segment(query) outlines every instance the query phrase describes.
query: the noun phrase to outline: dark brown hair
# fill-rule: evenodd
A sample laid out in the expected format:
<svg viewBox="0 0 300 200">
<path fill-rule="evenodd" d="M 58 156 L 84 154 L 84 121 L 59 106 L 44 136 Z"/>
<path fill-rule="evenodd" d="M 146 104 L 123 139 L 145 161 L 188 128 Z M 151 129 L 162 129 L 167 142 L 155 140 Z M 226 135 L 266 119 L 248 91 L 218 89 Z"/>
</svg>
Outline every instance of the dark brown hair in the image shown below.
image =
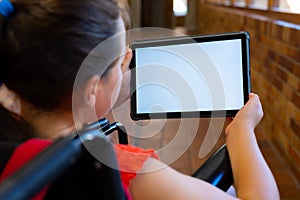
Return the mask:
<svg viewBox="0 0 300 200">
<path fill-rule="evenodd" d="M 117 0 L 12 0 L 15 12 L 7 18 L 0 16 L 0 83 L 5 83 L 8 88 L 14 92 L 20 97 L 33 105 L 42 111 L 49 111 L 54 110 L 60 106 L 66 98 L 71 98 L 74 81 L 81 64 L 89 52 L 100 43 L 118 32 L 117 25 L 120 14 Z M 29 132 L 33 131 L 25 121 L 1 107 L 0 110 L 0 128 L 1 134 L 0 141 L 6 138 L 10 140 L 23 140 L 32 136 Z"/>
<path fill-rule="evenodd" d="M 4 82 L 8 88 L 12 90 L 22 98 L 38 108 L 45 110 L 52 110 L 62 103 L 63 99 L 71 95 L 73 84 L 78 70 L 82 62 L 88 53 L 98 44 L 116 33 L 116 25 L 119 14 L 119 10 L 117 4 L 114 0 L 16 0 L 12 2 L 15 9 L 15 13 L 3 22 L 0 44 L 0 82 Z"/>
</svg>

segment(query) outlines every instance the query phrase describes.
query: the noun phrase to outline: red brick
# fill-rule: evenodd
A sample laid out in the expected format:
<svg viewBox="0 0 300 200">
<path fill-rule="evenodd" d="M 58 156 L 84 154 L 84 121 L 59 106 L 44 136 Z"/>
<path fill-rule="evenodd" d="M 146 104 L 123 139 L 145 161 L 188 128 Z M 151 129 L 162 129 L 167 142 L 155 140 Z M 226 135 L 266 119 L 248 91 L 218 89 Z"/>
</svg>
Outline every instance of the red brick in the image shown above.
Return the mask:
<svg viewBox="0 0 300 200">
<path fill-rule="evenodd" d="M 293 70 L 294 75 L 295 73 L 295 76 L 300 77 L 300 64 L 295 64 Z"/>
<path fill-rule="evenodd" d="M 291 46 L 288 50 L 288 56 L 295 60 L 296 62 L 300 63 L 300 48 L 298 47 L 293 47 Z"/>
<path fill-rule="evenodd" d="M 300 125 L 293 119 L 291 119 L 291 128 L 298 137 L 299 139 L 300 137 Z"/>
<path fill-rule="evenodd" d="M 295 27 L 290 29 L 289 36 L 289 41 L 288 41 L 290 44 L 295 46 L 298 47 L 300 46 L 300 27 L 299 25 L 295 25 Z"/>
<path fill-rule="evenodd" d="M 297 91 L 299 86 L 300 80 L 300 78 L 299 77 L 294 75 L 295 74 L 290 73 L 288 76 L 287 82 L 293 89 L 293 90 Z"/>
<path fill-rule="evenodd" d="M 289 71 L 292 72 L 294 71 L 294 63 L 289 59 L 288 58 L 278 54 L 275 54 L 274 58 L 276 62 Z"/>
<path fill-rule="evenodd" d="M 290 159 L 293 160 L 293 161 L 295 165 L 296 166 L 300 166 L 300 156 L 298 151 L 297 153 L 297 149 L 296 151 L 292 146 L 289 146 L 288 151 L 289 151 Z M 298 170 L 300 170 L 299 167 Z"/>
<path fill-rule="evenodd" d="M 271 36 L 277 39 L 282 40 L 283 31 L 283 27 L 279 25 L 275 22 L 276 23 L 272 23 L 269 27 L 269 32 Z"/>
<path fill-rule="evenodd" d="M 293 93 L 292 97 L 292 101 L 298 109 L 299 107 L 300 109 L 300 95 L 297 93 Z"/>
</svg>

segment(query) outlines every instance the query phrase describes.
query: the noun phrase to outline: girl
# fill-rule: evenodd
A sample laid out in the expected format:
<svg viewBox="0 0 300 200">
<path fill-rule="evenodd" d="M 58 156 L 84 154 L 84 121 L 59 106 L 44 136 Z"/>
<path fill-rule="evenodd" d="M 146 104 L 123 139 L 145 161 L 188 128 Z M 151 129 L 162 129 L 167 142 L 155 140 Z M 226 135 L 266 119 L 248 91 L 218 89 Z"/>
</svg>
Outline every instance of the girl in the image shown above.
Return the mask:
<svg viewBox="0 0 300 200">
<path fill-rule="evenodd" d="M 52 140 L 75 131 L 75 126 L 73 117 L 72 102 L 76 105 L 76 125 L 86 122 L 93 118 L 92 113 L 96 113 L 97 118 L 106 116 L 118 98 L 121 89 L 122 67 L 126 68 L 131 57 L 131 52 L 126 52 L 124 38 L 109 45 L 101 51 L 94 51 L 92 62 L 88 62 L 84 68 L 84 76 L 77 80 L 76 76 L 84 59 L 95 46 L 116 34 L 124 31 L 124 27 L 116 0 L 13 0 L 11 6 L 4 5 L 8 0 L 1 0 L 0 5 L 1 20 L 0 57 L 0 82 L 5 83 L 7 87 L 18 95 L 21 101 L 21 115 L 34 129 L 34 137 Z M 248 102 L 241 110 L 226 129 L 226 141 L 230 156 L 238 199 L 279 199 L 278 189 L 271 172 L 262 156 L 255 138 L 254 129 L 260 121 L 263 115 L 261 105 L 257 95 L 251 94 Z M 161 163 L 151 152 L 135 171 L 152 171 L 148 173 L 137 173 L 134 179 L 130 180 L 129 190 L 133 199 L 233 199 L 237 199 L 229 195 L 205 182 L 182 174 Z M 111 51 L 116 55 L 111 63 L 107 57 L 111 56 Z M 102 68 L 97 68 L 100 59 Z M 120 163 L 122 169 L 123 162 L 121 158 Z"/>
</svg>

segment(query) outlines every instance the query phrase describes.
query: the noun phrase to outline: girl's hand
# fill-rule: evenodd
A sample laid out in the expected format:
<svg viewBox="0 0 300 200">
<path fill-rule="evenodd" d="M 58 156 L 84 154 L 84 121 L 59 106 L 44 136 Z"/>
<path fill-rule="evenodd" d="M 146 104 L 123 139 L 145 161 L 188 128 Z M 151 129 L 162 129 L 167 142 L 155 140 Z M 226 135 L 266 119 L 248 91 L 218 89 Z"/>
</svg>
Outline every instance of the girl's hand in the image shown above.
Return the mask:
<svg viewBox="0 0 300 200">
<path fill-rule="evenodd" d="M 254 130 L 261 120 L 263 116 L 263 112 L 261 104 L 258 95 L 252 93 L 249 95 L 249 99 L 248 101 L 241 109 L 233 119 L 232 121 L 227 127 L 225 131 L 227 135 L 229 133 L 232 128 L 237 129 L 235 128 L 242 129 L 247 129 Z"/>
</svg>

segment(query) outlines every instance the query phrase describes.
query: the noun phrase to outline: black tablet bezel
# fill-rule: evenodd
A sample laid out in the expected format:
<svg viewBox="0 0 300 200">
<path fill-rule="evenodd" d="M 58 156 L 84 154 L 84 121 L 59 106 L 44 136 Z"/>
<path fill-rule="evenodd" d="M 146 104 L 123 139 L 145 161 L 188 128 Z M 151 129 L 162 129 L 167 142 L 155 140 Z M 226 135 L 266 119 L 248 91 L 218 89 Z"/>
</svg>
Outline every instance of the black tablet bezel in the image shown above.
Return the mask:
<svg viewBox="0 0 300 200">
<path fill-rule="evenodd" d="M 188 36 L 168 38 L 161 39 L 145 40 L 136 41 L 132 43 L 131 48 L 133 52 L 133 56 L 130 65 L 130 69 L 134 69 L 136 67 L 135 60 L 135 49 L 139 48 L 152 47 L 171 45 L 190 43 L 196 43 L 218 41 L 226 40 L 241 39 L 242 51 L 243 79 L 244 105 L 248 100 L 249 94 L 251 89 L 250 76 L 250 37 L 249 33 L 245 32 L 234 32 L 232 33 L 228 33 L 214 34 L 204 35 Z M 233 117 L 239 110 L 225 110 L 204 111 L 182 112 L 158 113 L 137 113 L 136 90 L 136 70 L 130 70 L 134 73 L 131 74 L 130 88 L 131 92 L 130 101 L 131 111 L 130 115 L 133 120 L 161 119 L 172 118 L 187 118 L 228 117 Z"/>
</svg>

